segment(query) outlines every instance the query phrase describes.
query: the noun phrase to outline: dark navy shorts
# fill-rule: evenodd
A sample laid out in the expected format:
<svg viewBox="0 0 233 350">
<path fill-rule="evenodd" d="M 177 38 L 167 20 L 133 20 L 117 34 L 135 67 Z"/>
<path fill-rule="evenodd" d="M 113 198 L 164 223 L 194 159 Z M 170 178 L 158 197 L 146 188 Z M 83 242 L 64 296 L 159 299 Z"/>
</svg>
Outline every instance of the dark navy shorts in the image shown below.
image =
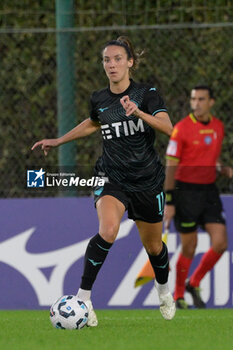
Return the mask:
<svg viewBox="0 0 233 350">
<path fill-rule="evenodd" d="M 94 192 L 95 204 L 98 200 L 98 199 L 106 195 L 112 196 L 122 202 L 128 212 L 128 218 L 134 220 L 139 220 L 150 223 L 155 223 L 163 221 L 164 205 L 165 195 L 162 189 L 158 191 L 154 191 L 132 192 L 126 191 L 119 186 L 113 183 L 108 182 L 103 185 L 105 186 L 98 186 L 94 188 Z"/>
</svg>

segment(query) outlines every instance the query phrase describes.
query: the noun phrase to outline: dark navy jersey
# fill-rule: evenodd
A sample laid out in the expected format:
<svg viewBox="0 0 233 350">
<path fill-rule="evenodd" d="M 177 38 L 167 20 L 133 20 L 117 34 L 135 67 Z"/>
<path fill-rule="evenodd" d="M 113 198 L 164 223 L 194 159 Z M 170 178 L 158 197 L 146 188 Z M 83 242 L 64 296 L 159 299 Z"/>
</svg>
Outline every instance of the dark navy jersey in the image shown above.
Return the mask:
<svg viewBox="0 0 233 350">
<path fill-rule="evenodd" d="M 107 88 L 93 93 L 91 97 L 91 108 L 90 117 L 92 121 L 100 122 L 103 140 L 103 153 L 96 163 L 95 170 L 96 175 L 108 177 L 113 182 L 119 185 L 124 189 L 128 191 L 134 191 L 153 190 L 162 188 L 164 180 L 164 169 L 154 148 L 155 134 L 155 130 L 141 119 L 132 115 L 128 117 L 125 115 L 125 111 L 120 102 L 121 98 L 126 95 L 144 112 L 154 116 L 156 119 L 156 114 L 160 112 L 168 112 L 162 99 L 154 87 L 147 84 L 137 83 L 131 80 L 130 86 L 122 94 L 114 94 Z"/>
</svg>

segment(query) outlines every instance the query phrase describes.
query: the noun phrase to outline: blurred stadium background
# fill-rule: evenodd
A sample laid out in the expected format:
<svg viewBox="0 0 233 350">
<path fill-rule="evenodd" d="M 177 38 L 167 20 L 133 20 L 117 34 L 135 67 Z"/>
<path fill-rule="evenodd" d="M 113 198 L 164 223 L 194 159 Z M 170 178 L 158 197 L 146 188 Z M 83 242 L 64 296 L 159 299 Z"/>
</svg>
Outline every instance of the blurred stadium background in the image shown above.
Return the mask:
<svg viewBox="0 0 233 350">
<path fill-rule="evenodd" d="M 129 35 L 138 50 L 146 50 L 140 68 L 135 74 L 135 80 L 153 82 L 165 99 L 171 119 L 175 123 L 189 112 L 189 91 L 196 83 L 207 83 L 213 87 L 217 99 L 213 113 L 225 122 L 226 137 L 224 141 L 222 157 L 226 164 L 233 166 L 233 120 L 232 115 L 233 87 L 233 52 L 232 48 L 233 28 L 233 3 L 229 0 L 177 0 L 140 0 L 130 1 L 108 0 L 78 0 L 56 1 L 42 0 L 34 2 L 30 1 L 2 0 L 0 4 L 0 50 L 1 54 L 0 87 L 0 193 L 2 198 L 50 196 L 61 195 L 56 191 L 30 191 L 26 189 L 26 169 L 45 168 L 61 165 L 77 165 L 76 170 L 84 174 L 89 174 L 101 150 L 101 135 L 95 135 L 72 144 L 68 164 L 63 164 L 59 154 L 59 150 L 55 150 L 45 159 L 41 152 L 31 152 L 30 149 L 34 142 L 44 137 L 55 137 L 89 116 L 88 105 L 90 92 L 105 86 L 107 82 L 101 66 L 101 48 L 106 41 L 123 34 Z M 158 135 L 157 146 L 162 158 L 168 141 L 167 137 Z M 225 179 L 218 182 L 222 193 L 232 192 L 230 181 Z M 62 60 L 65 49 L 69 51 L 68 60 Z M 90 193 L 83 191 L 76 191 L 78 196 Z M 68 28 L 62 29 L 64 23 L 68 24 Z M 69 7 L 74 10 L 66 12 Z"/>
</svg>

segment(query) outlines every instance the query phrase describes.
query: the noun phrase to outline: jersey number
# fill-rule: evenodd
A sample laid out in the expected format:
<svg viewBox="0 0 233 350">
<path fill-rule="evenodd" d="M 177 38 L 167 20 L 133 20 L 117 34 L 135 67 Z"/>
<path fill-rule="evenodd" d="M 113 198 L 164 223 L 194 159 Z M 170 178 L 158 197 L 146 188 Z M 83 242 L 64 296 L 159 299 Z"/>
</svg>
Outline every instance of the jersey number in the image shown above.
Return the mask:
<svg viewBox="0 0 233 350">
<path fill-rule="evenodd" d="M 162 192 L 156 196 L 158 203 L 158 209 L 159 215 L 163 215 L 164 207 L 164 192 Z"/>
</svg>

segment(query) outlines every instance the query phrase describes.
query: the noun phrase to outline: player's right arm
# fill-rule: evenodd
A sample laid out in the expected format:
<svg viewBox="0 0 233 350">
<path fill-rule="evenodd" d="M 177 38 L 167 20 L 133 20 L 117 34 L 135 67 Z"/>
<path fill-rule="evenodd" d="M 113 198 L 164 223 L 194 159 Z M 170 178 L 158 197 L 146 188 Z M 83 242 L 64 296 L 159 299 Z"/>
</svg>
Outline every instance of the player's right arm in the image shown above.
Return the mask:
<svg viewBox="0 0 233 350">
<path fill-rule="evenodd" d="M 166 154 L 166 171 L 165 182 L 164 186 L 166 194 L 166 204 L 164 210 L 164 216 L 165 228 L 169 228 L 171 221 L 175 214 L 175 204 L 174 200 L 175 182 L 176 184 L 175 176 L 179 163 L 182 150 L 182 144 L 181 137 L 179 129 L 176 125 L 171 136 L 167 149 Z"/>
<path fill-rule="evenodd" d="M 99 123 L 94 121 L 89 118 L 88 118 L 64 135 L 58 138 L 52 139 L 44 139 L 35 143 L 32 147 L 31 149 L 33 150 L 38 147 L 39 147 L 43 150 L 45 155 L 47 155 L 51 147 L 56 147 L 69 142 L 89 135 L 95 132 L 100 128 L 100 124 Z"/>
</svg>

